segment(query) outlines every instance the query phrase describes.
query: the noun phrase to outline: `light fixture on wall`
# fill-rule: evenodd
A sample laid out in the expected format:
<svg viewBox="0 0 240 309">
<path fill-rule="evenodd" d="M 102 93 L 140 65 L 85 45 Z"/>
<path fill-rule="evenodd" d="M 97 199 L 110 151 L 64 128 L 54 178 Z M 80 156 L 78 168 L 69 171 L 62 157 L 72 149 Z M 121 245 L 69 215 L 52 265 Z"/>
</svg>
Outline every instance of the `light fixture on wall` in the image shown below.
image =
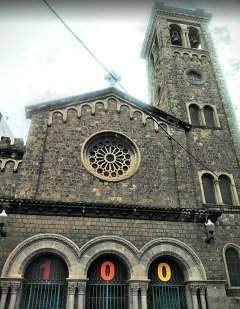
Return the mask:
<svg viewBox="0 0 240 309">
<path fill-rule="evenodd" d="M 212 222 L 210 218 L 208 218 L 206 224 L 205 222 L 205 226 L 207 234 L 207 238 L 205 240 L 206 243 L 210 243 L 211 239 L 213 242 L 214 238 L 215 228 L 215 224 Z"/>
<path fill-rule="evenodd" d="M 8 216 L 5 209 L 2 209 L 1 213 L 0 214 L 0 237 L 6 237 L 7 235 L 6 228 L 6 224 L 8 217 Z"/>
</svg>

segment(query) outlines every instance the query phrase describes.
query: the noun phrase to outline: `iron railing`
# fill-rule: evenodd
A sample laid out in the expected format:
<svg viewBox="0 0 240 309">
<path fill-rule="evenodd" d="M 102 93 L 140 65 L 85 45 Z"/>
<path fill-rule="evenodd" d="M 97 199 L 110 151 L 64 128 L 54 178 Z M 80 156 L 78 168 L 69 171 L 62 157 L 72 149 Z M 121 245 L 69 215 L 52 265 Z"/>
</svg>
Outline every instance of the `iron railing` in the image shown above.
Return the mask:
<svg viewBox="0 0 240 309">
<path fill-rule="evenodd" d="M 127 309 L 128 307 L 128 286 L 127 284 L 117 283 L 111 283 L 105 282 L 107 283 L 89 283 L 87 286 L 87 294 L 86 309 Z"/>
<path fill-rule="evenodd" d="M 148 309 L 186 309 L 185 285 L 161 285 L 158 283 L 150 283 L 148 291 Z"/>
<path fill-rule="evenodd" d="M 67 285 L 65 282 L 56 283 L 52 282 L 47 283 L 25 283 L 23 286 L 21 306 L 21 309 L 66 309 Z"/>
</svg>

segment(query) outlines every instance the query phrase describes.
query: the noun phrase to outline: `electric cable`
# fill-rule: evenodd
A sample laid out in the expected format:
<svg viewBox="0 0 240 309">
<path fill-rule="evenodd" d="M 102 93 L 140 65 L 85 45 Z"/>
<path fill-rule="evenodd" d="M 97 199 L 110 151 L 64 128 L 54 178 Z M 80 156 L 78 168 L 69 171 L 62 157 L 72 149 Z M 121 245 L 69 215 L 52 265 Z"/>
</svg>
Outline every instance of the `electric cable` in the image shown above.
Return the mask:
<svg viewBox="0 0 240 309">
<path fill-rule="evenodd" d="M 67 24 L 63 19 L 46 0 L 42 0 L 50 10 L 65 27 L 75 38 L 87 51 L 92 57 L 107 73 L 111 75 L 111 76 L 115 81 L 124 91 L 124 92 L 128 93 L 128 92 L 124 86 L 118 81 L 114 75 L 101 60 L 97 57 L 83 41 Z"/>
<path fill-rule="evenodd" d="M 127 95 L 129 93 L 128 92 L 124 86 L 118 81 L 114 75 L 107 67 L 103 62 L 98 59 L 98 58 L 88 47 L 80 38 L 67 24 L 63 19 L 46 0 L 42 0 L 50 10 L 64 26 L 77 40 L 88 52 L 92 57 L 107 73 L 111 75 L 111 76 L 116 82 L 124 91 Z M 164 129 L 157 121 L 153 116 L 150 116 L 153 121 L 163 130 L 168 137 L 168 138 L 172 140 L 180 147 L 193 159 L 200 165 L 205 169 L 210 172 L 218 178 L 219 176 L 213 171 L 209 168 L 201 161 L 197 158 L 189 151 L 179 142 Z M 231 184 L 230 185 L 235 188 L 236 187 Z M 152 113 L 147 112 L 150 114 Z"/>
</svg>

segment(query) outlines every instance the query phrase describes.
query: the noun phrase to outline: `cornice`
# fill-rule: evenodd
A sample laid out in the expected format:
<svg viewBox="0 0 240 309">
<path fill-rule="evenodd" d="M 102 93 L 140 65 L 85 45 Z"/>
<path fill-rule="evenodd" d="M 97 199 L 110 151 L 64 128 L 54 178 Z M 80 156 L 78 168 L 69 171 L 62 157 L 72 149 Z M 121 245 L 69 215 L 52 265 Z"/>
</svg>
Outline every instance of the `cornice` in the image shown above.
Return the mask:
<svg viewBox="0 0 240 309">
<path fill-rule="evenodd" d="M 70 202 L 52 201 L 29 199 L 6 199 L 2 198 L 0 201 L 0 205 L 4 204 L 8 214 L 30 215 L 53 216 L 89 217 L 108 218 L 129 219 L 167 221 L 191 222 L 202 223 L 206 221 L 206 216 L 210 217 L 215 223 L 222 213 L 222 211 L 218 208 L 199 209 L 158 207 L 157 205 L 149 206 L 138 204 L 118 204 L 99 202 Z"/>
</svg>

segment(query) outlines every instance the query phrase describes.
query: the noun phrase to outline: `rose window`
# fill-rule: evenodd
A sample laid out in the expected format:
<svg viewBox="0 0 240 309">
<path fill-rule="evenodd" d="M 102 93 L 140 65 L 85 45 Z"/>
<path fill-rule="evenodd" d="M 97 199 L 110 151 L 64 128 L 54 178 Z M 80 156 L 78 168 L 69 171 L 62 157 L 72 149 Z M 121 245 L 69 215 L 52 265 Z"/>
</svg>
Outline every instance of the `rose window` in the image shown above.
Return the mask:
<svg viewBox="0 0 240 309">
<path fill-rule="evenodd" d="M 119 181 L 127 178 L 131 176 L 137 169 L 139 165 L 140 157 L 136 144 L 124 135 L 116 132 L 102 132 L 89 138 L 85 143 L 82 149 L 82 157 L 84 165 L 88 170 L 92 174 L 97 177 L 107 181 Z"/>
</svg>

